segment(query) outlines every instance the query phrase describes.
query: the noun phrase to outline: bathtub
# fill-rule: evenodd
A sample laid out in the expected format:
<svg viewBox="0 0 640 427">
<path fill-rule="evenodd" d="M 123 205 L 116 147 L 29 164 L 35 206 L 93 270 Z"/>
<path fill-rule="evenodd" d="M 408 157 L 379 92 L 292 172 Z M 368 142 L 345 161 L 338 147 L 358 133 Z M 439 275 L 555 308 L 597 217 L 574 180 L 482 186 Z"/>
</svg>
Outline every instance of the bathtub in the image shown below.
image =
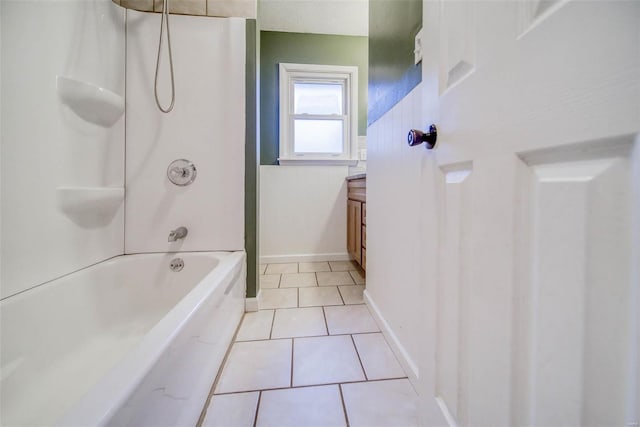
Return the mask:
<svg viewBox="0 0 640 427">
<path fill-rule="evenodd" d="M 0 304 L 1 375 L 0 380 L 0 424 L 4 426 L 195 426 L 216 375 L 244 311 L 246 272 L 244 252 L 204 252 L 194 253 L 127 255 L 114 258 L 4 300 Z M 177 257 L 184 259 L 184 268 L 177 273 L 170 269 L 170 262 Z"/>
</svg>

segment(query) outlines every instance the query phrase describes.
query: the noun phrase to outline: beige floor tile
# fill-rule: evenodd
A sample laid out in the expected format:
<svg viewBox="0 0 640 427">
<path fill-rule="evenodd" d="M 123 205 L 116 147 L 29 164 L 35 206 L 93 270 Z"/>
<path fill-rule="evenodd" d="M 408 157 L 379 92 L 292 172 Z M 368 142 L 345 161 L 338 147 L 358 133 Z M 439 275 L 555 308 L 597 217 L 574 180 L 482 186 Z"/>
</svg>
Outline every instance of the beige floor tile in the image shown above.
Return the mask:
<svg viewBox="0 0 640 427">
<path fill-rule="evenodd" d="M 293 273 L 289 274 L 283 274 L 280 284 L 280 288 L 297 287 L 304 287 L 317 286 L 316 273 Z"/>
<path fill-rule="evenodd" d="M 261 289 L 260 293 L 259 304 L 260 310 L 268 309 L 287 308 L 292 308 L 297 307 L 298 299 L 298 290 L 294 287 L 289 289 Z"/>
<path fill-rule="evenodd" d="M 283 338 L 327 335 L 327 331 L 323 312 L 321 307 L 312 307 L 310 308 L 300 308 L 282 309 L 276 310 L 271 339 Z"/>
<path fill-rule="evenodd" d="M 344 336 L 305 338 L 295 338 L 294 340 L 293 386 L 314 385 L 365 380 L 365 378 L 354 346 L 350 336 Z"/>
<path fill-rule="evenodd" d="M 354 286 L 339 286 L 340 292 L 345 304 L 364 304 L 363 292 L 365 287 L 361 285 Z"/>
<path fill-rule="evenodd" d="M 325 307 L 325 314 L 330 335 L 343 334 L 348 334 L 374 332 L 379 332 L 379 329 L 368 309 L 366 305 L 348 305 L 344 306 Z"/>
<path fill-rule="evenodd" d="M 341 385 L 347 414 L 351 427 L 399 427 L 411 427 L 418 426 L 419 414 L 418 397 L 407 379 L 375 381 L 370 382 Z"/>
<path fill-rule="evenodd" d="M 259 274 L 265 274 L 267 266 L 267 264 L 259 264 L 259 269 L 258 267 Z"/>
<path fill-rule="evenodd" d="M 394 354 L 381 333 L 373 333 L 371 334 L 359 334 L 353 335 L 354 341 L 368 380 L 399 378 L 406 377 L 406 374 L 398 362 Z"/>
<path fill-rule="evenodd" d="M 327 386 L 309 387 L 267 391 L 262 393 L 256 425 L 260 427 L 305 427 L 309 426 L 328 427 L 334 427 L 347 426 L 338 385 L 329 385 Z"/>
<path fill-rule="evenodd" d="M 281 278 L 281 274 L 269 274 L 265 275 L 260 275 L 259 277 L 260 289 L 271 289 L 278 288 L 280 283 Z"/>
<path fill-rule="evenodd" d="M 300 288 L 299 293 L 299 307 L 314 307 L 336 305 L 344 305 L 336 286 L 332 287 L 324 286 L 326 287 Z"/>
<path fill-rule="evenodd" d="M 330 261 L 329 263 L 332 271 L 344 271 L 357 270 L 358 266 L 356 262 L 350 261 Z"/>
<path fill-rule="evenodd" d="M 274 310 L 261 310 L 261 311 L 245 313 L 240 328 L 236 337 L 236 341 L 268 340 L 270 336 L 272 323 L 274 315 Z"/>
<path fill-rule="evenodd" d="M 276 388 L 285 388 L 290 386 L 292 341 L 287 339 L 281 340 L 238 342 L 233 344 L 214 393 L 224 393 L 248 391 Z"/>
<path fill-rule="evenodd" d="M 294 273 L 298 272 L 298 263 L 277 263 L 275 264 L 268 264 L 264 274 L 273 274 Z"/>
<path fill-rule="evenodd" d="M 317 273 L 318 285 L 321 286 L 328 286 L 349 285 L 353 285 L 354 282 L 349 272 L 343 271 L 345 272 L 321 272 Z"/>
<path fill-rule="evenodd" d="M 299 273 L 308 272 L 326 272 L 331 271 L 330 267 L 328 262 L 300 262 L 299 265 Z"/>
<path fill-rule="evenodd" d="M 214 395 L 206 412 L 206 415 L 202 427 L 253 427 L 258 403 L 259 392 L 250 392 L 248 393 L 240 393 L 224 395 Z"/>
<path fill-rule="evenodd" d="M 356 284 L 360 285 L 365 284 L 365 278 L 361 270 L 351 270 L 353 271 L 349 271 L 349 272 Z"/>
</svg>

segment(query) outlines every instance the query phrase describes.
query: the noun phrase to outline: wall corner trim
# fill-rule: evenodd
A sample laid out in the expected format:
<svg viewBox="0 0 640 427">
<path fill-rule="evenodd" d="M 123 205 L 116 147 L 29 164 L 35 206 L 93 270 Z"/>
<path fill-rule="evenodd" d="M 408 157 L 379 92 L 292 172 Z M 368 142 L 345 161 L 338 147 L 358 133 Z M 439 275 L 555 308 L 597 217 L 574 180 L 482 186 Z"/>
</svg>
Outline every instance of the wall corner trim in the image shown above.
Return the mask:
<svg viewBox="0 0 640 427">
<path fill-rule="evenodd" d="M 245 301 L 245 312 L 257 312 L 259 309 L 259 302 L 261 294 L 261 289 L 260 291 L 259 289 L 257 297 L 246 298 Z"/>
</svg>

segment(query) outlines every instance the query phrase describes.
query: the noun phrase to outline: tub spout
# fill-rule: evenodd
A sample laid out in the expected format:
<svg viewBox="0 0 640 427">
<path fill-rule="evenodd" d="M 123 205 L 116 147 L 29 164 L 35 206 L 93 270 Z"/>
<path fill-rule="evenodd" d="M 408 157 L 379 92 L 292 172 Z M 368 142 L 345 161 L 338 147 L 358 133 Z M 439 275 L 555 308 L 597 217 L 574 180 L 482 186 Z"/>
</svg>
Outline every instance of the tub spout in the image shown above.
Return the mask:
<svg viewBox="0 0 640 427">
<path fill-rule="evenodd" d="M 187 236 L 188 232 L 187 228 L 183 226 L 171 231 L 168 237 L 168 241 L 170 242 L 174 242 L 180 239 L 184 239 Z"/>
</svg>

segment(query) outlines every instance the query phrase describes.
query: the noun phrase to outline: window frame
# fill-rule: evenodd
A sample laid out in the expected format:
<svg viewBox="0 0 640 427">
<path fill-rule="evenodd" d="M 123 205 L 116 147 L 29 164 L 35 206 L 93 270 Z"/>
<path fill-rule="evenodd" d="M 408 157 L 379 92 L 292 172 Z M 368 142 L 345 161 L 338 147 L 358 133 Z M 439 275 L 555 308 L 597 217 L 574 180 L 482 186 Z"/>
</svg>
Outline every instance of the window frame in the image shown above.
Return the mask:
<svg viewBox="0 0 640 427">
<path fill-rule="evenodd" d="M 279 137 L 280 155 L 278 159 L 280 165 L 320 164 L 353 165 L 357 163 L 356 155 L 358 116 L 358 66 L 344 66 L 305 64 L 279 63 Z M 296 153 L 294 148 L 294 128 L 296 120 L 335 120 L 339 118 L 343 121 L 343 149 L 341 153 Z M 339 83 L 344 86 L 343 95 L 343 115 L 325 115 L 295 114 L 294 85 L 298 83 Z"/>
</svg>

